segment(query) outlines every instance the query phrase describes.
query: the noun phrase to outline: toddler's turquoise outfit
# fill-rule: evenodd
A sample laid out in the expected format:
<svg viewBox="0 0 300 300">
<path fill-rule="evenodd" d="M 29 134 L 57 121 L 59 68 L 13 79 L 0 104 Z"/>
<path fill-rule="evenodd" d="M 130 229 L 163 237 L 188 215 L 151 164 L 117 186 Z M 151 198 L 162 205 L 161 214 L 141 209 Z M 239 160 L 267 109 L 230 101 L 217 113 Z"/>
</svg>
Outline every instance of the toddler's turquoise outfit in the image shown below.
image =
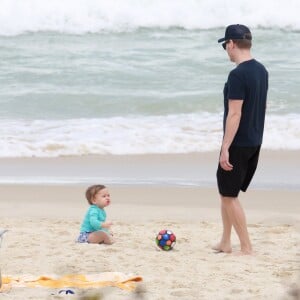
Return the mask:
<svg viewBox="0 0 300 300">
<path fill-rule="evenodd" d="M 95 205 L 90 205 L 90 206 L 85 216 L 81 226 L 80 233 L 79 237 L 78 237 L 77 241 L 82 243 L 87 242 L 88 242 L 88 234 L 92 232 L 101 230 L 109 234 L 109 232 L 106 228 L 102 228 L 102 223 L 106 221 L 106 213 L 104 209 L 102 209 Z"/>
</svg>

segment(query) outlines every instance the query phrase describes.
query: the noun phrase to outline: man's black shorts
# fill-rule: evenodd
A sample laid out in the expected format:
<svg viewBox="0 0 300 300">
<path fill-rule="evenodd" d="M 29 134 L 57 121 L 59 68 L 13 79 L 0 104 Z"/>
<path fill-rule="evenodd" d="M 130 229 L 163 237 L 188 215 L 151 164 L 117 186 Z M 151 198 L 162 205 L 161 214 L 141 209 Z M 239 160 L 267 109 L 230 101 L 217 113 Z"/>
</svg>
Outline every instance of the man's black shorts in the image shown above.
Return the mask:
<svg viewBox="0 0 300 300">
<path fill-rule="evenodd" d="M 226 171 L 220 167 L 220 163 L 218 166 L 217 175 L 217 179 L 219 192 L 222 196 L 227 197 L 237 197 L 241 189 L 244 193 L 246 191 L 249 185 L 256 170 L 257 165 L 259 157 L 260 150 L 260 146 L 252 147 L 243 147 L 231 146 L 229 149 L 229 162 L 233 165 L 233 169 L 230 171 Z"/>
</svg>

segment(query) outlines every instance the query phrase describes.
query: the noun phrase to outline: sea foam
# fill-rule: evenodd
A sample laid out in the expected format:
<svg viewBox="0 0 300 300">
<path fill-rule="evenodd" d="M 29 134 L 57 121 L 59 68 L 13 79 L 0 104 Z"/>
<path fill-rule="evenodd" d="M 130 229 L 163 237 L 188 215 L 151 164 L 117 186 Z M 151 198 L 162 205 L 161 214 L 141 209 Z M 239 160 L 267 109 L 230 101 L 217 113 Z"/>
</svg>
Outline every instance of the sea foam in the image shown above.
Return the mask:
<svg viewBox="0 0 300 300">
<path fill-rule="evenodd" d="M 93 33 L 103 31 L 125 31 L 140 28 L 163 28 L 178 27 L 186 29 L 208 29 L 225 26 L 232 23 L 245 23 L 252 27 L 282 28 L 296 30 L 300 30 L 300 19 L 298 15 L 300 8 L 300 1 L 296 0 L 279 1 L 267 0 L 255 0 L 251 1 L 241 0 L 233 0 L 229 2 L 221 0 L 184 0 L 104 0 L 100 1 L 96 0 L 28 0 L 24 1 L 16 0 L 0 0 L 0 34 L 5 36 L 16 35 L 28 32 L 51 31 L 76 34 Z"/>
<path fill-rule="evenodd" d="M 215 151 L 219 149 L 222 137 L 222 114 L 201 113 L 203 114 L 189 114 L 162 116 L 134 117 L 116 117 L 101 119 L 84 119 L 19 121 L 0 120 L 0 157 L 56 157 L 68 155 L 73 155 L 77 156 L 94 154 L 95 155 L 111 154 L 116 155 L 167 153 L 185 153 Z M 267 115 L 263 147 L 272 150 L 300 150 L 300 116 L 296 114 L 289 114 L 285 115 Z"/>
</svg>

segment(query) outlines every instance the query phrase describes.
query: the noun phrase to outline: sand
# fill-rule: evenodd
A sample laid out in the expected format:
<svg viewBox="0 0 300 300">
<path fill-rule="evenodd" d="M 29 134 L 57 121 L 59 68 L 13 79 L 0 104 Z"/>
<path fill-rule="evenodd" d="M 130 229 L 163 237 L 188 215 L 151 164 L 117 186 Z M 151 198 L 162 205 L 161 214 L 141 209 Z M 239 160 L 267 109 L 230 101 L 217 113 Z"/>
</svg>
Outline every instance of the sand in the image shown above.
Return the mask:
<svg viewBox="0 0 300 300">
<path fill-rule="evenodd" d="M 113 231 L 117 241 L 111 246 L 101 245 L 79 244 L 75 242 L 83 216 L 88 206 L 84 198 L 85 184 L 1 184 L 0 189 L 0 227 L 10 229 L 4 238 L 0 254 L 0 264 L 2 275 L 21 276 L 25 274 L 36 276 L 53 274 L 58 276 L 71 273 L 90 274 L 98 274 L 104 272 L 119 272 L 143 277 L 143 282 L 138 285 L 136 293 L 121 290 L 117 288 L 107 288 L 92 290 L 72 289 L 77 293 L 73 296 L 58 296 L 57 290 L 42 288 L 13 288 L 8 293 L 0 294 L 0 299 L 78 299 L 86 293 L 101 293 L 104 299 L 188 299 L 294 299 L 290 292 L 291 285 L 299 281 L 300 204 L 300 189 L 278 187 L 252 188 L 240 197 L 246 211 L 250 234 L 256 254 L 252 256 L 237 256 L 213 252 L 210 247 L 219 240 L 222 228 L 219 213 L 219 201 L 216 189 L 211 186 L 185 186 L 157 184 L 138 185 L 130 184 L 113 184 L 109 186 L 113 202 L 107 209 L 108 219 L 114 222 Z M 155 237 L 158 231 L 165 228 L 173 230 L 177 237 L 177 243 L 173 251 L 166 252 L 159 250 L 155 244 Z M 233 235 L 233 250 L 239 249 L 237 237 Z M 288 164 L 290 155 L 283 158 Z M 270 179 L 272 174 L 267 173 Z"/>
</svg>

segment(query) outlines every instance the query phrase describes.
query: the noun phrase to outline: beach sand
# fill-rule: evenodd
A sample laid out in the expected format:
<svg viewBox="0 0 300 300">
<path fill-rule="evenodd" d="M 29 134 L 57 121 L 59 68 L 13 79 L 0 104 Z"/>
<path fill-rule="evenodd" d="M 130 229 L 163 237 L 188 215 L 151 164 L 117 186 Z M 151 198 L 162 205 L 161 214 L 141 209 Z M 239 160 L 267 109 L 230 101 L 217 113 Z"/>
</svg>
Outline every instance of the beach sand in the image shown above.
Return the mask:
<svg viewBox="0 0 300 300">
<path fill-rule="evenodd" d="M 104 272 L 119 272 L 143 277 L 143 282 L 138 284 L 136 293 L 110 288 L 84 290 L 74 289 L 75 296 L 58 296 L 57 290 L 42 288 L 12 288 L 9 293 L 0 294 L 0 299 L 78 299 L 86 293 L 101 293 L 104 299 L 187 299 L 298 299 L 289 294 L 290 285 L 299 281 L 300 204 L 300 189 L 268 188 L 250 188 L 246 194 L 242 193 L 240 198 L 245 208 L 254 249 L 257 253 L 253 256 L 237 256 L 213 252 L 210 247 L 219 240 L 222 228 L 219 213 L 219 197 L 215 187 L 163 185 L 120 185 L 116 184 L 109 186 L 113 202 L 107 209 L 108 219 L 114 222 L 113 231 L 117 242 L 111 246 L 101 245 L 79 244 L 75 242 L 83 216 L 88 207 L 84 194 L 86 188 L 84 184 L 62 185 L 40 184 L 1 184 L 0 189 L 0 227 L 8 229 L 0 250 L 0 265 L 3 277 L 8 275 L 16 277 L 28 274 L 38 277 L 42 275 L 89 274 L 96 274 Z M 159 250 L 155 244 L 155 237 L 158 231 L 166 228 L 171 229 L 177 235 L 177 243 L 173 251 L 166 252 Z M 234 233 L 233 238 L 233 249 L 238 251 L 238 240 Z M 289 155 L 282 160 L 289 162 Z"/>
</svg>

